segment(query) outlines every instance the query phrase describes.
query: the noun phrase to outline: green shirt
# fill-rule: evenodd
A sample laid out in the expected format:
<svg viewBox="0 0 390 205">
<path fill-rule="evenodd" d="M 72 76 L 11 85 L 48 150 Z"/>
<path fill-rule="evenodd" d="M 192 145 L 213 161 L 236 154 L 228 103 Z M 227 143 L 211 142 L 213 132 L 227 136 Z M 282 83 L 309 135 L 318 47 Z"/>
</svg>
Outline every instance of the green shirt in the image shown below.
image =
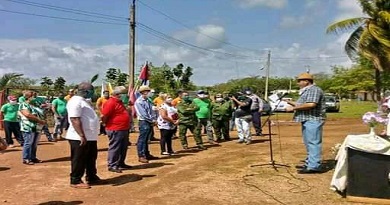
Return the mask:
<svg viewBox="0 0 390 205">
<path fill-rule="evenodd" d="M 24 96 L 22 96 L 18 98 L 18 102 L 21 103 L 25 102 L 26 100 Z"/>
<path fill-rule="evenodd" d="M 58 99 L 53 100 L 52 105 L 55 106 L 56 110 L 57 113 L 62 116 L 66 115 L 67 111 L 66 107 L 67 101 L 65 99 L 61 99 L 57 98 Z"/>
<path fill-rule="evenodd" d="M 4 121 L 13 122 L 18 122 L 17 116 L 19 105 L 17 104 L 11 105 L 13 104 L 7 103 L 1 107 L 1 112 L 3 113 L 4 117 Z"/>
<path fill-rule="evenodd" d="M 21 127 L 21 131 L 26 132 L 36 132 L 37 130 L 37 123 L 33 121 L 30 121 L 27 117 L 23 116 L 21 116 L 21 121 L 20 123 Z M 19 104 L 19 110 L 26 110 L 32 114 L 38 116 L 38 114 L 36 110 L 29 104 L 25 102 Z"/>
<path fill-rule="evenodd" d="M 126 94 L 122 94 L 120 97 L 121 100 L 125 106 L 128 106 L 129 104 L 129 96 Z"/>
<path fill-rule="evenodd" d="M 211 104 L 209 100 L 207 99 L 203 100 L 198 98 L 196 98 L 192 101 L 197 105 L 198 108 L 199 106 L 199 111 L 196 112 L 196 115 L 198 119 L 210 118 L 211 108 Z"/>
</svg>

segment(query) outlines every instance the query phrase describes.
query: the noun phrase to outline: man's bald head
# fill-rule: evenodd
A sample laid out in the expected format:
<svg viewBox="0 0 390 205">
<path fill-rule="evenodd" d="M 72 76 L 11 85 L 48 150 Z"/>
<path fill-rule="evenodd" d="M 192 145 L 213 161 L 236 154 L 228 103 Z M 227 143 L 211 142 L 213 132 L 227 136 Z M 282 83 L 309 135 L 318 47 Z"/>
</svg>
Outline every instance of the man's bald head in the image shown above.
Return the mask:
<svg viewBox="0 0 390 205">
<path fill-rule="evenodd" d="M 89 82 L 84 82 L 80 83 L 77 87 L 77 95 L 84 97 L 86 97 L 88 95 L 88 91 L 89 91 L 94 89 L 93 85 Z"/>
<path fill-rule="evenodd" d="M 84 82 L 80 83 L 77 87 L 78 90 L 84 90 L 84 91 L 93 89 L 93 85 L 91 83 L 87 82 Z"/>
</svg>

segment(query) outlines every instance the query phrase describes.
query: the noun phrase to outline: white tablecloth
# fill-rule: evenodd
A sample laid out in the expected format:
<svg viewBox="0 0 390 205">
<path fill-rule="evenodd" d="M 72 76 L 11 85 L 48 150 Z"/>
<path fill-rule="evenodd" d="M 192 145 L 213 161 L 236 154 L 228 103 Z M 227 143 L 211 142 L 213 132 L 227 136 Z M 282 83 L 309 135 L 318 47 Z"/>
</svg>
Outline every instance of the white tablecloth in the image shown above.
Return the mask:
<svg viewBox="0 0 390 205">
<path fill-rule="evenodd" d="M 356 135 L 348 135 L 345 139 L 338 152 L 336 158 L 337 162 L 331 183 L 331 189 L 341 191 L 345 191 L 347 184 L 347 175 L 348 171 L 347 169 L 348 165 L 347 154 L 347 148 L 351 148 L 357 150 L 369 153 L 381 154 L 386 155 L 390 155 L 390 139 L 377 136 L 373 133 L 368 134 Z"/>
</svg>

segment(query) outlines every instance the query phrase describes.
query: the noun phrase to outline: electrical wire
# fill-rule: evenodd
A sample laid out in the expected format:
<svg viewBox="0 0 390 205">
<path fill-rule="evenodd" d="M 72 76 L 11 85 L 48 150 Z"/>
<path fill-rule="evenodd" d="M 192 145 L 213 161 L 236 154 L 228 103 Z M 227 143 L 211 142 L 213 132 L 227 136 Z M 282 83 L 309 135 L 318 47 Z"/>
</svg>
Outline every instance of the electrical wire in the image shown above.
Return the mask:
<svg viewBox="0 0 390 205">
<path fill-rule="evenodd" d="M 101 18 L 113 20 L 129 20 L 127 19 L 129 18 L 110 15 L 94 12 L 70 8 L 57 6 L 46 4 L 39 3 L 30 1 L 22 0 L 4 0 L 10 2 L 27 5 L 37 7 L 42 8 L 59 11 L 76 14 L 81 15 L 89 16 L 99 18 Z"/>
<path fill-rule="evenodd" d="M 98 24 L 115 25 L 119 25 L 124 26 L 122 25 L 127 25 L 129 24 L 122 23 L 106 22 L 102 21 L 98 21 L 81 19 L 71 18 L 65 17 L 53 16 L 38 14 L 25 12 L 15 11 L 10 10 L 0 9 L 1 12 L 5 12 L 9 13 L 25 15 L 41 17 L 55 19 L 66 20 L 79 22 L 94 23 Z"/>
<path fill-rule="evenodd" d="M 180 43 L 187 46 L 202 50 L 215 53 L 221 54 L 233 57 L 250 58 L 254 59 L 253 58 L 253 57 L 245 55 L 235 54 L 230 53 L 221 51 L 214 50 L 198 46 L 195 45 L 181 40 L 170 36 L 154 29 L 140 22 L 136 22 L 139 27 L 143 27 L 143 28 L 159 34 L 160 35 L 164 36 L 167 38 Z"/>
<path fill-rule="evenodd" d="M 42 8 L 81 15 L 109 20 L 112 21 L 124 22 L 121 23 L 101 21 L 82 19 L 65 17 L 45 15 L 25 12 L 0 9 L 0 11 L 5 12 L 17 14 L 34 16 L 54 19 L 67 20 L 71 21 L 91 23 L 111 25 L 128 25 L 129 18 L 93 12 L 77 9 L 63 7 L 23 0 L 5 0 L 10 2 Z M 246 55 L 234 54 L 226 52 L 214 50 L 202 47 L 180 40 L 161 32 L 154 29 L 144 24 L 138 22 L 139 25 L 144 27 L 144 31 L 148 29 L 148 33 L 155 36 L 159 38 L 164 38 L 165 41 L 175 41 L 174 45 L 182 46 L 191 47 L 196 49 L 214 53 L 215 54 L 220 54 L 232 57 L 241 58 L 250 58 L 254 61 L 262 61 L 266 58 L 261 59 Z M 272 57 L 272 61 L 291 60 L 308 60 L 329 59 L 344 58 L 348 58 L 348 56 L 327 56 L 325 57 L 304 57 L 294 58 Z M 184 24 L 172 17 L 150 6 L 139 0 L 140 5 L 141 4 L 151 9 L 184 26 L 188 29 L 193 30 L 192 28 Z M 209 37 L 217 41 L 247 50 L 252 50 L 247 48 L 242 47 L 223 41 L 214 38 L 198 31 L 194 30 L 196 32 Z"/>
<path fill-rule="evenodd" d="M 209 38 L 215 41 L 231 46 L 239 49 L 246 50 L 251 50 L 256 52 L 260 52 L 263 50 L 259 50 L 248 48 L 243 47 L 236 45 L 235 45 L 226 41 L 221 40 L 206 34 L 195 29 L 194 29 L 178 20 L 159 10 L 147 4 L 140 0 L 138 0 L 139 3 L 144 6 L 164 16 L 174 22 L 182 26 L 187 29 L 197 33 L 201 35 Z"/>
</svg>

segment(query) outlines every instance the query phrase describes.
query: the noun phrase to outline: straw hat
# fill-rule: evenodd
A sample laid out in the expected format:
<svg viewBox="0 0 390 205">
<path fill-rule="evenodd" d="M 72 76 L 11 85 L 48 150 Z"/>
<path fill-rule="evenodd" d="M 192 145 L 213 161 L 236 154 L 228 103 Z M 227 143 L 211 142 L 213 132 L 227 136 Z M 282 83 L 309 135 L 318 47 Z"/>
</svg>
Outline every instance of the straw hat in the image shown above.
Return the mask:
<svg viewBox="0 0 390 205">
<path fill-rule="evenodd" d="M 313 76 L 311 74 L 307 73 L 302 73 L 299 75 L 298 76 L 297 80 L 313 80 Z"/>
<path fill-rule="evenodd" d="M 146 86 L 140 86 L 140 87 L 138 91 L 140 92 L 147 91 L 151 91 L 150 87 Z"/>
</svg>

